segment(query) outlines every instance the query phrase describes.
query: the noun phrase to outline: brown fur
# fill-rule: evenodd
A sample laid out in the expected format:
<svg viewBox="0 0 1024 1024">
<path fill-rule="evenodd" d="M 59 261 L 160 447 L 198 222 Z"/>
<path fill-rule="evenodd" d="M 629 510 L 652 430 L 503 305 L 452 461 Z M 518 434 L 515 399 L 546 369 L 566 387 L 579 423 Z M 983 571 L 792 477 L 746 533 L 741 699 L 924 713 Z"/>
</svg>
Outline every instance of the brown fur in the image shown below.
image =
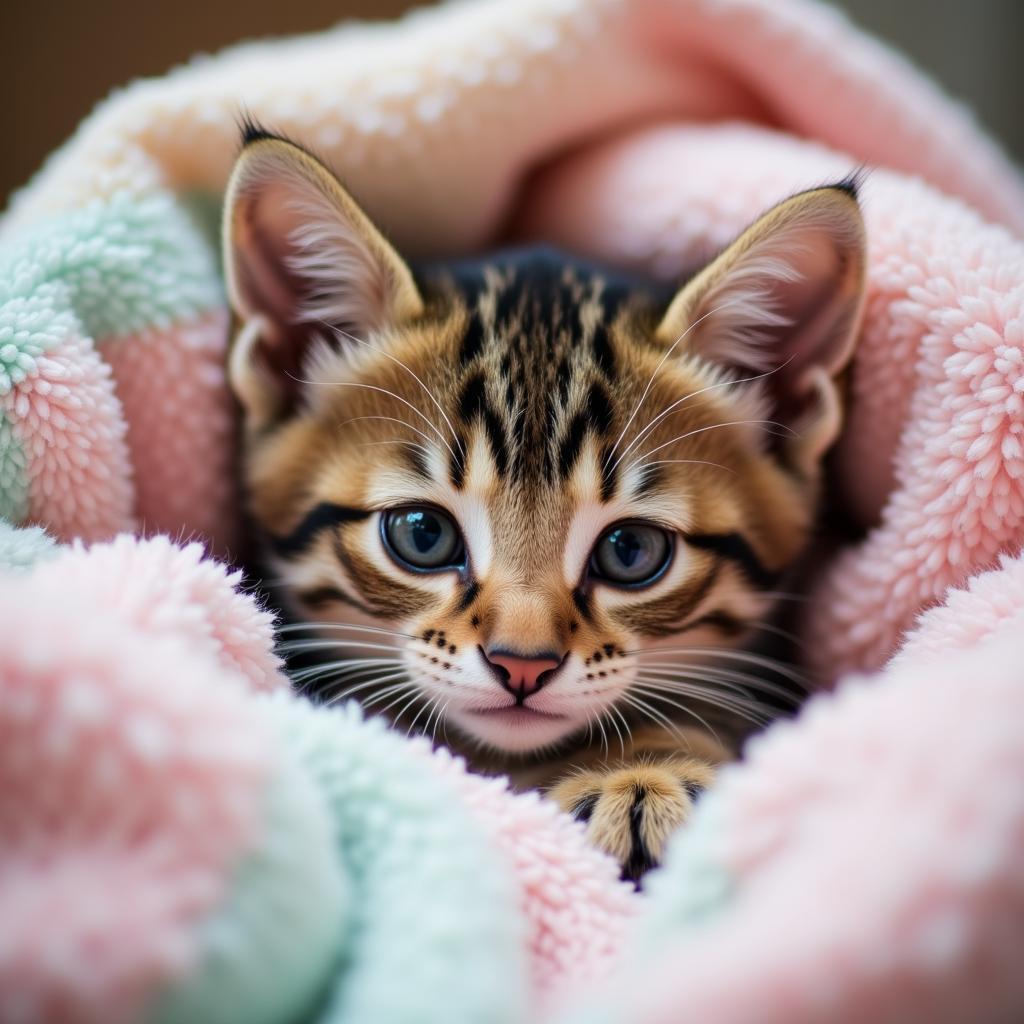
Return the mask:
<svg viewBox="0 0 1024 1024">
<path fill-rule="evenodd" d="M 545 784 L 564 808 L 588 816 L 591 837 L 634 877 L 659 860 L 666 837 L 682 822 L 727 749 L 705 737 L 702 750 L 689 756 L 674 725 L 681 709 L 633 683 L 648 656 L 689 646 L 729 648 L 774 604 L 767 579 L 793 565 L 806 544 L 816 507 L 820 455 L 837 429 L 835 379 L 847 361 L 863 285 L 863 240 L 855 201 L 848 186 L 808 193 L 778 207 L 669 303 L 656 289 L 632 285 L 551 254 L 493 259 L 474 268 L 436 268 L 415 278 L 324 168 L 287 143 L 260 137 L 243 151 L 230 191 L 225 243 L 234 304 L 243 324 L 230 370 L 248 422 L 244 472 L 254 521 L 271 543 L 271 563 L 285 581 L 285 597 L 299 616 L 353 626 L 339 652 L 359 655 L 360 625 L 396 631 L 389 639 L 411 680 L 394 712 L 422 725 L 431 722 L 483 769 L 513 770 L 522 784 Z M 540 691 L 535 742 L 515 724 L 475 729 L 475 701 L 499 707 L 481 652 L 558 652 L 573 680 Z M 422 575 L 396 564 L 381 544 L 379 516 L 390 508 L 425 504 L 444 509 L 462 529 L 470 555 L 465 570 Z M 589 548 L 609 522 L 651 522 L 675 537 L 675 555 L 662 580 L 635 591 L 595 582 L 587 570 Z M 767 373 L 735 361 L 758 332 L 783 339 L 790 327 L 770 311 L 754 325 L 737 322 L 768 300 L 782 302 L 821 350 L 808 359 L 802 351 Z M 331 243 L 304 243 L 262 192 L 312 194 L 304 208 L 334 210 Z M 317 277 L 317 303 L 336 312 L 326 324 L 307 317 L 296 283 L 305 265 L 320 266 L 334 253 L 353 278 L 334 296 Z M 826 275 L 802 292 L 777 270 L 773 239 L 800 237 Z M 377 292 L 353 305 L 352 289 L 371 281 Z M 689 673 L 704 658 L 665 654 Z M 622 756 L 612 759 L 608 731 L 618 730 Z M 276 305 L 251 283 L 269 278 Z M 745 282 L 745 269 L 775 296 Z M 328 697 L 345 694 L 343 675 Z M 643 704 L 662 708 L 656 720 Z"/>
</svg>

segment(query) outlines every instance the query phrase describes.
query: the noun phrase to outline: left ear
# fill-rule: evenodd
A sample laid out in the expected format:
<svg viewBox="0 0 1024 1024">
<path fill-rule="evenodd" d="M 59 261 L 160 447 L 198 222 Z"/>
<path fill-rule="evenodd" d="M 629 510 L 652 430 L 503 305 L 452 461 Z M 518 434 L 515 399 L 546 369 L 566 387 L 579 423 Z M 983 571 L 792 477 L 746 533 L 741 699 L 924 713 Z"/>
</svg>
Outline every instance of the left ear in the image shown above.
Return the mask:
<svg viewBox="0 0 1024 1024">
<path fill-rule="evenodd" d="M 790 428 L 796 435 L 782 441 L 783 456 L 797 468 L 810 472 L 837 436 L 842 422 L 837 378 L 851 359 L 865 291 L 866 239 L 855 184 L 851 181 L 798 194 L 780 203 L 760 218 L 676 295 L 658 327 L 656 336 L 665 344 L 729 368 L 744 376 L 760 376 L 773 404 L 772 416 Z"/>
<path fill-rule="evenodd" d="M 423 304 L 409 268 L 329 170 L 301 147 L 247 124 L 241 150 L 227 187 L 223 231 L 223 252 L 228 295 L 241 327 L 230 351 L 229 380 L 250 427 L 263 428 L 293 411 L 302 395 L 309 354 L 321 337 L 331 338 L 333 327 L 343 340 L 345 332 L 360 340 L 382 329 L 403 324 L 422 314 Z"/>
</svg>

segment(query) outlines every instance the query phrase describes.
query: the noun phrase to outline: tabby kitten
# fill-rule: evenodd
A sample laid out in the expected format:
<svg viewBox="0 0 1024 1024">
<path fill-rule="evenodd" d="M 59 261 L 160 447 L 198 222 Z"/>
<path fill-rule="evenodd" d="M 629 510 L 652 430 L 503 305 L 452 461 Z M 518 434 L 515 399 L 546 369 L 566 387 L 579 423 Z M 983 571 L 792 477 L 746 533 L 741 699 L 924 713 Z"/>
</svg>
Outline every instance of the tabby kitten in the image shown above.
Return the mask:
<svg viewBox="0 0 1024 1024">
<path fill-rule="evenodd" d="M 674 295 L 602 272 L 549 250 L 529 250 L 413 273 L 330 172 L 307 151 L 256 128 L 248 128 L 226 197 L 224 253 L 231 302 L 240 325 L 229 356 L 230 383 L 245 415 L 244 475 L 253 515 L 290 604 L 342 658 L 327 697 L 351 694 L 434 736 L 439 730 L 480 769 L 508 771 L 520 786 L 541 786 L 564 808 L 588 822 L 589 836 L 634 878 L 654 863 L 731 747 L 728 735 L 690 726 L 694 695 L 743 713 L 741 661 L 702 667 L 708 655 L 736 648 L 773 606 L 775 581 L 801 554 L 814 519 L 821 460 L 841 424 L 838 379 L 850 357 L 864 291 L 865 243 L 855 184 L 847 182 L 794 195 L 771 210 Z"/>
</svg>

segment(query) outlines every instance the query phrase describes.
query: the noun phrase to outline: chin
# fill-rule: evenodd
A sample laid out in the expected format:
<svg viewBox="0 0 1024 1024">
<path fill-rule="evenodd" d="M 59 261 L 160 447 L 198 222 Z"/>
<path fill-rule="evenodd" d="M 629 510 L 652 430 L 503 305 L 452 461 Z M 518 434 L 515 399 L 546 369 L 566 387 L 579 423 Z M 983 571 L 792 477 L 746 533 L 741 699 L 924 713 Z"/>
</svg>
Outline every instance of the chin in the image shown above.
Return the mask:
<svg viewBox="0 0 1024 1024">
<path fill-rule="evenodd" d="M 511 754 L 526 754 L 538 752 L 555 746 L 578 730 L 579 724 L 569 717 L 542 713 L 523 707 L 512 706 L 508 708 L 479 711 L 449 711 L 448 717 L 463 733 L 490 749 Z"/>
</svg>

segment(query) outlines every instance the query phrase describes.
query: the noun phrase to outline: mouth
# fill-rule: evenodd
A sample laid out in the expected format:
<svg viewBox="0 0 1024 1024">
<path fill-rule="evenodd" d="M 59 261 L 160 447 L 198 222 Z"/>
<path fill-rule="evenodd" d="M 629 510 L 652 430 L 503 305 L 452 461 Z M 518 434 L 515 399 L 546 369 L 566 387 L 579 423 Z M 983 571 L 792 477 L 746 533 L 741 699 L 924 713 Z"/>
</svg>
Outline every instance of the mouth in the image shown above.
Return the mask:
<svg viewBox="0 0 1024 1024">
<path fill-rule="evenodd" d="M 515 705 L 515 704 L 497 708 L 475 709 L 468 712 L 472 715 L 490 721 L 513 726 L 526 724 L 540 720 L 555 721 L 564 720 L 566 716 L 545 712 L 525 705 Z"/>
<path fill-rule="evenodd" d="M 521 754 L 547 747 L 560 741 L 575 728 L 572 716 L 544 711 L 522 704 L 511 703 L 504 706 L 464 708 L 452 713 L 455 723 L 475 739 L 490 748 L 508 753 Z"/>
</svg>

